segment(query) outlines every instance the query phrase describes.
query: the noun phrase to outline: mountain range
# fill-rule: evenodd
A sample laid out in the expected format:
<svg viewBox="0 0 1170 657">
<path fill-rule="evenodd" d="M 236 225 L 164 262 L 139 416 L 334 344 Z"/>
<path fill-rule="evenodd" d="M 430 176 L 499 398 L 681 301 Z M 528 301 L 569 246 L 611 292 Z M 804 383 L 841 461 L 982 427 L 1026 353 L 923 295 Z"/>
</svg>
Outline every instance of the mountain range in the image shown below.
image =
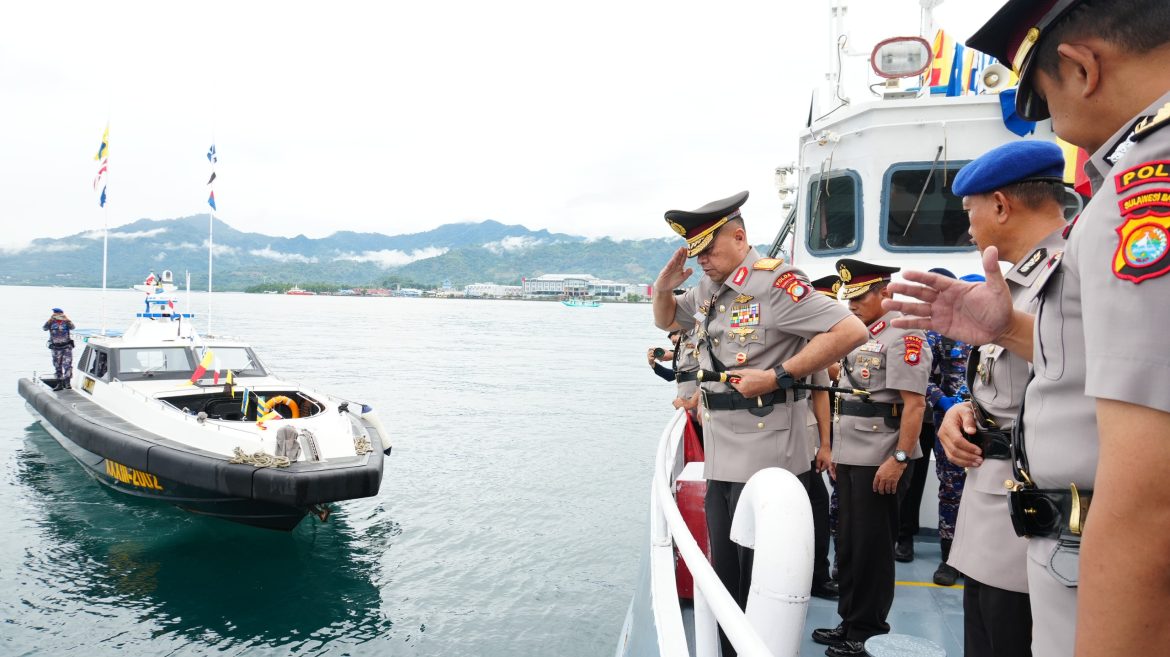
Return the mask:
<svg viewBox="0 0 1170 657">
<path fill-rule="evenodd" d="M 676 236 L 642 240 L 593 239 L 489 221 L 447 224 L 426 232 L 398 235 L 341 231 L 323 238 L 285 237 L 239 231 L 218 218 L 214 225 L 214 288 L 232 290 L 293 285 L 388 286 L 434 287 L 449 281 L 454 287 L 480 282 L 519 284 L 523 278 L 552 273 L 583 273 L 621 282 L 649 283 L 681 242 Z M 208 214 L 163 220 L 144 219 L 109 230 L 108 286 L 121 288 L 141 282 L 149 271 L 173 270 L 178 282 L 190 270 L 193 289 L 207 287 Z M 97 230 L 56 238 L 41 238 L 20 249 L 0 250 L 0 285 L 101 286 L 102 234 Z"/>
</svg>

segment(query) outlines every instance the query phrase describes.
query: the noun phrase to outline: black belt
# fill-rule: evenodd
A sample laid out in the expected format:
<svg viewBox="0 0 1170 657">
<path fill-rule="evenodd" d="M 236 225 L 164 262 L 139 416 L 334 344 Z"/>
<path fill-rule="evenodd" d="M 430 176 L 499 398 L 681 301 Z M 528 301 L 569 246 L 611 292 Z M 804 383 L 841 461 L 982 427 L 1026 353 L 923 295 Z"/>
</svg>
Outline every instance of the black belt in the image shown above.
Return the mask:
<svg viewBox="0 0 1170 657">
<path fill-rule="evenodd" d="M 1079 541 L 1084 526 L 1093 491 L 1078 491 L 1074 486 L 1069 489 L 1040 489 L 1019 487 L 1009 493 L 1009 506 L 1012 523 L 1016 534 L 1023 537 L 1031 536 L 1058 539 L 1073 539 Z"/>
<path fill-rule="evenodd" d="M 900 417 L 902 404 L 888 403 L 848 401 L 844 400 L 840 402 L 838 411 L 840 415 L 846 415 L 860 417 Z"/>
<path fill-rule="evenodd" d="M 775 404 L 804 399 L 807 395 L 807 391 L 799 389 L 797 390 L 779 390 L 756 397 L 745 397 L 738 392 L 712 393 L 707 393 L 703 396 L 704 400 L 704 407 L 708 410 L 749 410 L 769 407 Z"/>
<path fill-rule="evenodd" d="M 676 371 L 675 376 L 676 382 L 682 383 L 683 382 L 689 382 L 697 380 L 697 371 L 692 371 L 682 372 Z"/>
<path fill-rule="evenodd" d="M 1011 458 L 1011 430 L 989 430 L 977 429 L 975 434 L 966 436 L 967 440 L 982 449 L 982 457 L 999 460 L 1006 460 Z"/>
</svg>

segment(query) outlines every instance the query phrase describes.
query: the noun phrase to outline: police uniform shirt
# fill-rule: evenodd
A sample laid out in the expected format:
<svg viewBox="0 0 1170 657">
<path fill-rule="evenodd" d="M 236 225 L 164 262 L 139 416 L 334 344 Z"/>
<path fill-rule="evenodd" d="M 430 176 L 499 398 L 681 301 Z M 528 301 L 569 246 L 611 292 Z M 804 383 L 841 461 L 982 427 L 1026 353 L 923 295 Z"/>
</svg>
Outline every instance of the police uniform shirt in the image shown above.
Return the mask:
<svg viewBox="0 0 1170 657">
<path fill-rule="evenodd" d="M 675 373 L 695 372 L 699 369 L 698 348 L 694 338 L 694 331 L 687 331 L 679 342 L 678 352 L 675 361 Z M 677 382 L 677 398 L 689 400 L 698 388 L 698 383 L 694 380 Z"/>
<path fill-rule="evenodd" d="M 923 331 L 892 327 L 892 320 L 902 315 L 897 312 L 890 312 L 869 326 L 869 340 L 847 356 L 843 365 L 841 385 L 869 391 L 871 402 L 902 404 L 901 390 L 925 395 L 932 363 L 932 354 Z M 892 456 L 897 447 L 900 429 L 889 425 L 883 417 L 863 417 L 841 414 L 838 421 L 833 457 L 835 463 L 859 466 L 876 466 Z M 862 401 L 860 397 L 852 394 L 841 394 L 841 403 Z M 921 444 L 916 440 L 910 458 L 922 457 Z"/>
<path fill-rule="evenodd" d="M 726 368 L 773 369 L 800 351 L 808 341 L 849 316 L 848 309 L 814 291 L 802 272 L 777 260 L 763 258 L 752 248 L 741 263 L 721 285 L 704 276 L 696 286 L 677 298 L 676 322 L 683 327 L 697 326 L 696 341 L 700 350 L 700 366 L 713 371 L 712 353 Z M 704 410 L 703 421 L 706 460 L 704 474 L 707 479 L 743 483 L 759 469 L 778 466 L 798 475 L 810 469 L 807 435 L 807 403 L 800 401 L 774 405 L 772 412 L 760 417 L 747 410 Z M 710 382 L 701 385 L 705 394 L 734 391 L 730 385 Z"/>
<path fill-rule="evenodd" d="M 1011 461 L 1007 459 L 985 459 L 981 466 L 968 469 L 952 547 L 948 561 L 950 565 L 980 582 L 1001 589 L 1023 593 L 1028 593 L 1026 566 L 1027 539 L 1016 536 L 1010 520 L 1005 482 L 1013 478 Z M 980 346 L 980 358 L 972 389 L 972 395 L 1000 429 L 1010 429 L 1014 423 L 1028 382 L 1030 363 L 997 345 Z M 1049 263 L 1065 246 L 1063 227 L 1042 240 L 1005 275 L 1013 300 L 1013 308 L 1034 314 L 1037 304 L 1033 287 L 1040 280 Z"/>
</svg>

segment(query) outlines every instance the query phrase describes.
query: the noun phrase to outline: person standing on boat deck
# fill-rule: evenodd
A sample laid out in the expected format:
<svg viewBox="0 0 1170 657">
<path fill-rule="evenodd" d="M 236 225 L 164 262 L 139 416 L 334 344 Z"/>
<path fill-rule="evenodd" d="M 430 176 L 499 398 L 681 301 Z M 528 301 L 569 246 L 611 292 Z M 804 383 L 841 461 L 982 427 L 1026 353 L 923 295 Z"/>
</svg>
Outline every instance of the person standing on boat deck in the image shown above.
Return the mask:
<svg viewBox="0 0 1170 657">
<path fill-rule="evenodd" d="M 899 525 L 899 497 L 908 489 L 910 476 L 906 474 L 910 459 L 921 457 L 919 435 L 926 406 L 925 393 L 933 359 L 924 332 L 897 328 L 891 322 L 901 314 L 882 310 L 882 301 L 890 297 L 888 282 L 899 269 L 844 258 L 836 263 L 842 282 L 841 297 L 849 301 L 849 310 L 868 326 L 869 340 L 850 353 L 844 361 L 842 376 L 848 387 L 869 391 L 868 397 L 839 393 L 834 411 L 837 422 L 832 458 L 835 465 L 840 503 L 837 538 L 840 597 L 837 610 L 843 621 L 835 628 L 820 628 L 811 633 L 814 641 L 829 646 L 825 653 L 830 657 L 865 655 L 864 642 L 874 635 L 889 633 L 890 627 L 886 620 L 893 601 L 895 584 L 894 547 Z"/>
<path fill-rule="evenodd" d="M 74 345 L 70 332 L 75 329 L 75 325 L 65 314 L 61 308 L 53 308 L 51 317 L 43 324 L 43 330 L 48 331 L 50 335 L 48 345 L 51 352 L 57 382 L 53 389 L 58 390 L 71 388 L 70 380 L 72 376 L 72 349 Z"/>
<path fill-rule="evenodd" d="M 811 595 L 825 599 L 834 600 L 839 598 L 839 588 L 831 569 L 828 557 L 831 535 L 830 519 L 836 499 L 835 482 L 831 496 L 826 489 L 821 473 L 829 471 L 831 483 L 835 481 L 831 459 L 832 424 L 831 417 L 832 393 L 825 391 L 812 391 L 809 400 L 810 409 L 808 422 L 813 476 L 808 477 L 808 490 L 814 523 L 814 563 Z M 811 281 L 813 289 L 836 303 L 838 291 L 841 285 L 839 277 L 834 274 Z M 812 374 L 812 384 L 828 386 L 833 384 L 828 369 Z"/>
<path fill-rule="evenodd" d="M 756 472 L 767 467 L 782 467 L 804 479 L 811 477 L 807 436 L 805 392 L 791 388 L 793 382 L 827 367 L 865 339 L 864 326 L 843 307 L 813 292 L 803 273 L 777 259 L 763 258 L 749 243 L 740 210 L 749 193 L 743 192 L 690 212 L 673 210 L 665 214 L 666 222 L 688 242 L 669 259 L 653 285 L 656 290 L 671 290 L 686 281 L 694 270 L 685 267 L 687 257 L 696 257 L 705 274 L 696 286 L 680 296 L 661 294 L 653 296 L 654 323 L 664 330 L 695 327 L 701 367 L 706 370 L 736 372 L 736 383 L 703 382 L 700 392 L 705 444 L 704 476 L 708 481 L 705 508 L 713 567 L 730 594 L 743 607 L 747 602 L 752 560 L 752 550 L 735 545 L 728 534 L 744 483 Z M 723 657 L 735 655 L 733 647 L 721 632 Z"/>
<path fill-rule="evenodd" d="M 1014 453 L 1017 478 L 1008 503 L 1020 511 L 1018 530 L 1029 535 L 1027 570 L 1033 620 L 1032 652 L 1039 657 L 1165 654 L 1170 643 L 1170 625 L 1164 617 L 1170 601 L 1170 483 L 1165 467 L 1170 460 L 1170 373 L 1165 337 L 1170 304 L 1170 151 L 1170 4 L 1163 0 L 1060 1 L 1010 0 L 967 43 L 1012 65 L 1020 77 L 1015 111 L 1027 120 L 1052 119 L 1052 128 L 1064 139 L 1093 153 L 1085 168 L 1095 193 L 1068 233 L 1064 253 L 1043 262 L 1036 316 L 1012 308 L 1010 290 L 998 269 L 996 248 L 984 252 L 985 285 L 963 284 L 923 273 L 906 274 L 909 283 L 896 290 L 918 299 L 889 304 L 908 313 L 907 325 L 932 328 L 971 342 L 997 344 L 1033 363 L 1034 375 L 1026 389 Z"/>
<path fill-rule="evenodd" d="M 954 465 L 969 468 L 949 563 L 964 573 L 964 654 L 969 657 L 1030 657 L 1031 615 L 1027 582 L 1027 541 L 1013 532 L 1004 481 L 1013 478 L 1010 456 L 1010 432 L 1023 400 L 1030 367 L 1028 362 L 997 345 L 987 344 L 975 351 L 965 376 L 973 401 L 954 405 L 938 425 L 939 442 Z M 1064 249 L 1063 184 L 1064 153 L 1053 143 L 1021 140 L 991 150 L 962 169 L 955 179 L 952 192 L 961 197 L 970 219 L 970 233 L 981 250 L 995 245 L 1001 259 L 1013 265 L 1005 277 L 1016 309 L 1034 313 L 1036 301 L 1032 285 L 1041 278 L 1048 260 Z M 976 423 L 973 407 L 978 407 L 981 422 Z"/>
</svg>

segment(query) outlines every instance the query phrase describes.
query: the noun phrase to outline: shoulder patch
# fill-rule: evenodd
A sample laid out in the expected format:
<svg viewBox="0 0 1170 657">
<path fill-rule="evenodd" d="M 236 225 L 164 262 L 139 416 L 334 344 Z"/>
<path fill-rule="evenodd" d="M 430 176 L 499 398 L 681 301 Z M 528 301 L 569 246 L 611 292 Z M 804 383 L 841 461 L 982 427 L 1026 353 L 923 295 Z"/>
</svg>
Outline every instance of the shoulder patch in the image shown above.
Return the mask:
<svg viewBox="0 0 1170 657">
<path fill-rule="evenodd" d="M 769 258 L 761 258 L 753 264 L 752 268 L 756 270 L 764 270 L 773 271 L 780 267 L 784 263 L 783 259 Z"/>
<path fill-rule="evenodd" d="M 904 362 L 912 366 L 918 365 L 921 361 L 921 354 L 923 342 L 923 338 L 906 334 L 903 338 L 905 349 Z"/>
<path fill-rule="evenodd" d="M 808 283 L 791 271 L 780 275 L 773 284 L 773 288 L 782 289 L 789 295 L 793 302 L 798 302 L 807 297 L 812 288 Z"/>
<path fill-rule="evenodd" d="M 1170 103 L 1166 103 L 1151 117 L 1147 117 L 1140 121 L 1135 127 L 1133 133 L 1133 141 L 1141 141 L 1170 122 Z"/>
<path fill-rule="evenodd" d="M 1170 207 L 1170 189 L 1161 188 L 1139 193 L 1126 197 L 1118 202 L 1119 208 L 1123 215 L 1135 214 L 1139 211 L 1154 207 Z"/>
<path fill-rule="evenodd" d="M 1170 212 L 1150 212 L 1137 216 L 1127 216 L 1123 224 L 1115 228 L 1120 239 L 1111 264 L 1116 277 L 1137 284 L 1149 279 L 1163 276 L 1170 271 Z"/>
<path fill-rule="evenodd" d="M 1170 182 L 1170 161 L 1164 160 L 1157 160 L 1142 163 L 1114 175 L 1116 190 L 1119 194 L 1124 191 L 1139 185 L 1154 182 Z"/>
</svg>

